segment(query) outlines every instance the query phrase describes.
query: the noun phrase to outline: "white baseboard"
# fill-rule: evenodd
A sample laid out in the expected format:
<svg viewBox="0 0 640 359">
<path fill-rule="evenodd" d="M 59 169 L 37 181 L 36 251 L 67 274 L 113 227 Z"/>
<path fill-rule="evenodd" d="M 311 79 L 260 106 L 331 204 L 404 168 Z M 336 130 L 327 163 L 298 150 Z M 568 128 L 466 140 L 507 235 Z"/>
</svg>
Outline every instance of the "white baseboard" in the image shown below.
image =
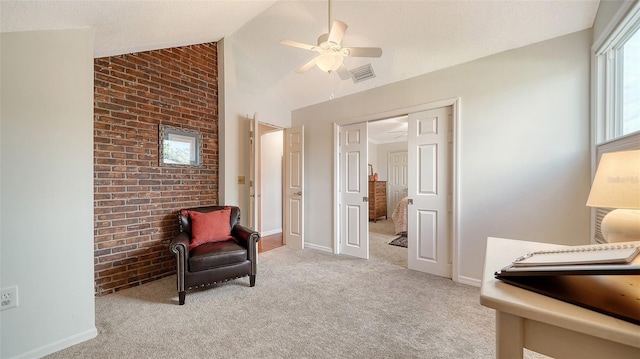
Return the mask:
<svg viewBox="0 0 640 359">
<path fill-rule="evenodd" d="M 268 236 L 280 233 L 282 233 L 282 228 L 278 228 L 280 229 L 275 229 L 261 232 L 260 234 L 262 238 L 263 237 Z"/>
<path fill-rule="evenodd" d="M 33 359 L 41 358 L 72 346 L 86 341 L 97 337 L 98 333 L 96 327 L 61 340 L 54 342 L 33 350 L 14 357 L 14 359 L 28 359 L 35 358 Z"/>
<path fill-rule="evenodd" d="M 471 286 L 480 287 L 481 285 L 481 280 L 475 278 L 460 276 L 458 276 L 458 282 L 462 284 L 471 285 Z"/>
<path fill-rule="evenodd" d="M 304 248 L 307 249 L 307 248 L 310 249 L 316 250 L 333 254 L 333 249 L 329 247 L 317 245 L 315 244 L 305 242 L 304 244 Z"/>
</svg>

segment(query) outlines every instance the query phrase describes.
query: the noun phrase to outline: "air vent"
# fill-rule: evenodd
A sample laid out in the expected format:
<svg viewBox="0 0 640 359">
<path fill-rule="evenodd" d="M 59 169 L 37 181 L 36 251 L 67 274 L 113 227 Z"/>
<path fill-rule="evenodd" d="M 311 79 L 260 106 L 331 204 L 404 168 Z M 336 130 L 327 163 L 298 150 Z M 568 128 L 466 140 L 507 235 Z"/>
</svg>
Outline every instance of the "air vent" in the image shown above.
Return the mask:
<svg viewBox="0 0 640 359">
<path fill-rule="evenodd" d="M 375 78 L 375 74 L 371 65 L 372 64 L 368 64 L 352 70 L 350 70 L 350 72 L 351 76 L 354 83 L 356 83 Z"/>
</svg>

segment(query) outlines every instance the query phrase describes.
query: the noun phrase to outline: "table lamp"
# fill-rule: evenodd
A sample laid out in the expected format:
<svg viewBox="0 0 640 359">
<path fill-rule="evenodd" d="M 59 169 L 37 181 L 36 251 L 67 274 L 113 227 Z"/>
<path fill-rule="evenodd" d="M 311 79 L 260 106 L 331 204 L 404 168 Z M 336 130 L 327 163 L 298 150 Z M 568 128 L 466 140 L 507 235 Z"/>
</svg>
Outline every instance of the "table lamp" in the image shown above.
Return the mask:
<svg viewBox="0 0 640 359">
<path fill-rule="evenodd" d="M 623 242 L 640 240 L 640 150 L 616 152 L 603 154 L 599 163 L 586 206 L 614 209 L 602 219 L 601 230 L 605 240 L 609 242 Z"/>
</svg>

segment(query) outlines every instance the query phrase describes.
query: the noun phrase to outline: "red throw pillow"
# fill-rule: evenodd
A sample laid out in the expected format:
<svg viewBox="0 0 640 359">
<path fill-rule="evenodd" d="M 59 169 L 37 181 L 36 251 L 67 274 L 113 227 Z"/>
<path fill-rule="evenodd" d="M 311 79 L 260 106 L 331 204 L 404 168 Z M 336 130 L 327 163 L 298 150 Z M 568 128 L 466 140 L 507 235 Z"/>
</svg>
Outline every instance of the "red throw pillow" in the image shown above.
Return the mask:
<svg viewBox="0 0 640 359">
<path fill-rule="evenodd" d="M 223 209 L 205 213 L 193 211 L 188 211 L 191 222 L 191 231 L 192 236 L 189 249 L 191 249 L 205 243 L 223 241 L 234 238 L 231 235 L 230 220 L 231 210 L 230 206 Z"/>
</svg>

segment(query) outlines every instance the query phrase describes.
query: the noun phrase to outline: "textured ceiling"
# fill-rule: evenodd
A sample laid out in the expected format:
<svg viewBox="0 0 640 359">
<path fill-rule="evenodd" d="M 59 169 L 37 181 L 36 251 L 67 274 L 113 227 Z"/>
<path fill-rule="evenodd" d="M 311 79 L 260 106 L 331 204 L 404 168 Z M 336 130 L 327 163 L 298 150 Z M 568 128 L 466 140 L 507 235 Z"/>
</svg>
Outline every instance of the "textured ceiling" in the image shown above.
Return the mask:
<svg viewBox="0 0 640 359">
<path fill-rule="evenodd" d="M 293 73 L 295 69 L 313 57 L 312 52 L 280 45 L 280 40 L 286 39 L 315 44 L 318 36 L 328 31 L 327 1 L 246 1 L 242 0 L 188 1 L 16 1 L 2 0 L 0 10 L 1 32 L 84 27 L 94 27 L 95 56 L 99 57 L 169 47 L 216 41 L 226 37 L 232 44 L 244 68 L 250 68 L 264 86 L 278 95 L 291 110 L 380 86 L 501 52 L 592 27 L 599 0 L 586 0 L 426 1 L 334 0 L 331 4 L 331 18 L 343 21 L 349 25 L 343 41 L 343 46 L 374 46 L 383 48 L 382 58 L 346 58 L 345 65 L 350 69 L 366 64 L 372 64 L 376 78 L 355 84 L 350 80 L 345 81 L 314 68 L 301 75 Z"/>
<path fill-rule="evenodd" d="M 0 28 L 2 32 L 63 29 L 83 27 L 94 27 L 94 46 L 95 58 L 156 49 L 218 41 L 230 35 L 273 4 L 276 0 L 208 1 L 128 1 L 108 0 L 62 1 L 52 0 L 24 1 L 2 0 L 0 4 Z"/>
</svg>

